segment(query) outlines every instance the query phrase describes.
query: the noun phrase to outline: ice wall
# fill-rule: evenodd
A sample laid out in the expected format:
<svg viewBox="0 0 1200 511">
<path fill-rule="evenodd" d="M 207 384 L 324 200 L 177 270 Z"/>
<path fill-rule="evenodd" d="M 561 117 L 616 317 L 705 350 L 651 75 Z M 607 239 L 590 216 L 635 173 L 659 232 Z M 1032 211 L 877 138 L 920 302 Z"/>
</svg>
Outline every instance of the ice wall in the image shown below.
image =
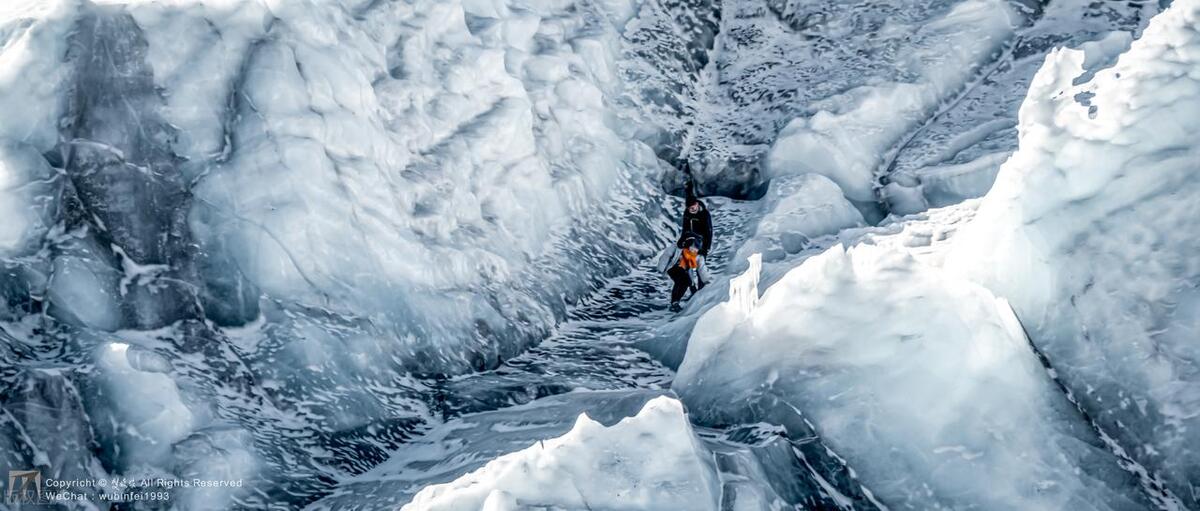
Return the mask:
<svg viewBox="0 0 1200 511">
<path fill-rule="evenodd" d="M 891 149 L 976 76 L 984 66 L 996 58 L 1022 20 L 1008 3 L 985 0 L 972 0 L 955 4 L 939 17 L 917 27 L 906 28 L 898 22 L 881 22 L 880 31 L 895 37 L 904 32 L 905 48 L 888 48 L 897 52 L 898 76 L 868 80 L 812 103 L 812 115 L 795 119 L 782 129 L 767 156 L 768 176 L 775 177 L 796 173 L 817 173 L 827 176 L 841 187 L 847 198 L 862 206 L 874 204 L 880 196 L 876 190 L 877 176 Z"/>
<path fill-rule="evenodd" d="M 857 160 L 885 151 L 933 110 L 939 102 L 950 98 L 992 60 L 1024 18 L 1005 1 L 851 3 L 834 1 L 794 2 L 770 0 L 728 0 L 720 3 L 718 32 L 704 66 L 691 86 L 694 106 L 681 146 L 688 152 L 703 192 L 758 197 L 772 177 L 808 170 L 832 177 L 856 202 L 875 202 L 870 183 L 874 166 Z M 811 139 L 798 138 L 786 143 L 781 138 L 807 131 Z M 838 131 L 837 122 L 854 123 L 845 130 Z"/>
<path fill-rule="evenodd" d="M 567 300 L 624 266 L 629 246 L 608 243 L 616 232 L 636 245 L 656 238 L 656 159 L 647 146 L 629 140 L 611 100 L 623 92 L 617 73 L 619 26 L 630 17 L 632 6 L 612 2 L 577 8 L 560 3 L 509 7 L 508 3 L 244 2 L 21 3 L 7 8 L 4 100 L 12 113 L 1 124 L 5 148 L 4 207 L 21 211 L 2 234 L 5 250 L 26 244 L 53 223 L 32 202 L 61 206 L 50 193 L 24 182 L 52 180 L 45 167 L 60 167 L 71 180 L 79 227 L 91 222 L 81 242 L 101 244 L 101 253 L 85 257 L 95 274 L 142 269 L 144 278 L 126 287 L 61 284 L 121 295 L 117 316 L 80 319 L 85 326 L 154 328 L 201 313 L 179 304 L 197 302 L 217 324 L 241 324 L 256 318 L 263 297 L 364 319 L 430 360 L 429 368 L 475 362 L 480 351 L 507 351 L 549 329 Z M 56 305 L 65 311 L 79 308 L 65 291 Z M 584 261 L 565 274 L 566 259 Z M 48 164 L 28 155 L 46 153 Z"/>
<path fill-rule="evenodd" d="M 611 276 L 626 270 L 669 233 L 658 187 L 659 163 L 651 147 L 637 141 L 635 113 L 617 104 L 625 88 L 619 72 L 621 30 L 636 10 L 630 2 L 417 1 L 21 1 L 0 5 L 0 216 L 0 328 L 6 341 L 0 385 L 0 435 L 21 466 L 43 463 L 56 431 L 21 432 L 20 421 L 41 419 L 37 406 L 70 411 L 71 465 L 86 473 L 167 477 L 224 473 L 255 480 L 255 490 L 179 493 L 182 502 L 253 506 L 302 504 L 341 475 L 363 471 L 430 416 L 424 388 L 414 373 L 438 375 L 491 367 L 551 330 L 569 304 Z M 50 390 L 36 398 L 21 397 L 34 384 Z"/>
<path fill-rule="evenodd" d="M 1128 509 L 1193 507 L 1195 503 L 1194 373 L 1195 231 L 1187 205 L 1195 201 L 1190 173 L 1196 169 L 1197 23 L 1200 7 L 1195 1 L 1177 3 L 1151 23 L 1143 37 L 1113 63 L 1119 39 L 1053 53 L 1034 80 L 1020 114 L 1020 148 L 1001 169 L 997 185 L 958 234 L 932 233 L 923 242 L 904 234 L 858 237 L 850 250 L 835 247 L 792 268 L 758 297 L 757 264 L 733 284 L 729 301 L 705 313 L 696 325 L 674 387 L 699 421 L 718 424 L 778 419 L 778 404 L 810 423 L 812 431 L 855 468 L 863 482 L 886 506 L 907 508 L 960 507 L 1055 509 L 1071 508 Z M 946 211 L 972 211 L 975 203 Z M 1042 371 L 1041 356 L 1054 370 Z"/>
<path fill-rule="evenodd" d="M 1151 22 L 1143 36 L 1110 67 L 1087 73 L 1093 61 L 1107 59 L 1103 51 L 1060 50 L 1050 55 L 1034 80 L 1020 112 L 1020 148 L 1001 168 L 996 185 L 981 204 L 976 222 L 962 233 L 948 264 L 1011 301 L 1033 339 L 1084 408 L 1110 436 L 1189 506 L 1200 506 L 1200 379 L 1196 316 L 1200 314 L 1198 225 L 1192 205 L 1200 198 L 1196 177 L 1200 162 L 1200 1 L 1178 1 Z"/>
<path fill-rule="evenodd" d="M 1002 56 L 918 129 L 909 133 L 898 148 L 881 180 L 887 184 L 883 194 L 891 212 L 903 215 L 933 207 L 942 207 L 985 195 L 992 185 L 999 167 L 1017 147 L 1017 123 L 1018 111 L 1033 78 L 1048 53 L 1060 47 L 1109 47 L 1113 56 L 1127 49 L 1130 41 L 1139 35 L 1151 18 L 1165 6 L 1165 2 L 1092 2 L 1085 0 L 1064 0 L 1044 3 L 1021 2 L 1031 22 L 1020 28 Z M 1094 68 L 1110 66 L 1108 59 L 1098 58 L 1088 64 Z"/>
<path fill-rule="evenodd" d="M 861 245 L 846 250 L 839 245 L 791 270 L 758 298 L 753 264 L 738 295 L 704 315 L 697 324 L 673 387 L 702 423 L 726 424 L 779 418 L 761 416 L 759 404 L 778 399 L 810 422 L 816 433 L 854 469 L 867 488 L 888 507 L 907 509 L 979 507 L 985 509 L 1138 509 L 1147 504 L 1132 476 L 1126 474 L 1047 376 L 1005 303 L 980 286 L 942 273 L 897 246 Z"/>
<path fill-rule="evenodd" d="M 272 9 L 271 36 L 246 50 L 229 74 L 231 114 L 240 120 L 227 129 L 230 149 L 199 182 L 190 222 L 201 243 L 212 248 L 208 285 L 215 301 L 253 289 L 300 304 L 365 319 L 422 359 L 425 371 L 468 362 L 477 366 L 547 331 L 562 310 L 560 295 L 573 296 L 624 264 L 623 250 L 603 241 L 618 231 L 635 244 L 654 238 L 654 194 L 646 178 L 657 173 L 653 153 L 615 132 L 615 113 L 605 99 L 617 93 L 613 24 L 628 15 L 606 5 L 589 5 L 587 12 L 569 13 L 566 5 L 509 6 L 504 3 L 433 3 L 316 7 L 295 3 Z M 249 299 L 245 311 L 227 311 L 243 320 L 255 310 Z M 180 79 L 203 80 L 190 73 Z"/>
</svg>

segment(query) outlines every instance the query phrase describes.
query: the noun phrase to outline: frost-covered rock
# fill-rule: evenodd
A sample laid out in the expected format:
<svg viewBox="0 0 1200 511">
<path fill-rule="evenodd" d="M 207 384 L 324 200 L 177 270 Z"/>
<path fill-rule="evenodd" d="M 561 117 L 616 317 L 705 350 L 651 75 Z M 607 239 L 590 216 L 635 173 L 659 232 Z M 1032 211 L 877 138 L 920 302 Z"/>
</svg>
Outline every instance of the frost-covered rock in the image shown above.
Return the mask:
<svg viewBox="0 0 1200 511">
<path fill-rule="evenodd" d="M 696 326 L 673 388 L 703 422 L 721 424 L 758 421 L 756 403 L 777 399 L 804 416 L 827 445 L 843 457 L 874 496 L 890 508 L 915 509 L 979 507 L 985 509 L 1141 509 L 1146 503 L 1132 477 L 1124 471 L 1047 375 L 1006 304 L 977 284 L 940 272 L 897 247 L 862 245 L 846 250 L 839 246 L 803 262 L 758 296 L 757 264 L 733 285 L 730 300 L 705 314 Z"/>
<path fill-rule="evenodd" d="M 607 428 L 582 414 L 573 429 L 563 436 L 542 441 L 524 450 L 499 457 L 481 468 L 450 483 L 428 487 L 417 494 L 404 510 L 450 511 L 455 510 L 550 508 L 577 509 L 718 510 L 720 486 L 711 457 L 693 433 L 680 403 L 668 397 L 658 397 L 648 402 L 638 414 Z"/>
<path fill-rule="evenodd" d="M 1200 356 L 1196 319 L 1200 314 L 1200 239 L 1200 224 L 1194 207 L 1200 196 L 1200 46 L 1200 1 L 1182 0 L 1154 19 L 1139 39 L 1108 68 L 1085 73 L 1093 60 L 1105 59 L 1106 49 L 1060 50 L 1050 55 L 1034 80 L 1020 114 L 1020 148 L 1001 169 L 995 185 L 981 205 L 976 221 L 962 233 L 947 263 L 1011 301 L 1033 339 L 1084 408 L 1111 437 L 1190 507 L 1200 506 Z"/>
</svg>

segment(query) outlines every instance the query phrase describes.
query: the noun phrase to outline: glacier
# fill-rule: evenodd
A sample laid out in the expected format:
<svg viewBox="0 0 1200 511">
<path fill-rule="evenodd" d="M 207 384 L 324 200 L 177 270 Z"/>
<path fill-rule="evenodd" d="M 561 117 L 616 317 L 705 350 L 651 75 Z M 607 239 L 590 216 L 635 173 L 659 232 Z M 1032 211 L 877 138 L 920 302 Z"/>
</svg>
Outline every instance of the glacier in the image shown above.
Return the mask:
<svg viewBox="0 0 1200 511">
<path fill-rule="evenodd" d="M 605 279 L 631 269 L 629 254 L 649 254 L 666 233 L 663 194 L 650 184 L 665 167 L 629 131 L 628 112 L 613 106 L 623 91 L 618 75 L 618 30 L 634 8 L 618 1 L 579 8 L 569 3 L 511 6 L 502 2 L 21 2 L 0 7 L 1 102 L 8 114 L 0 123 L 3 175 L 0 209 L 12 215 L 2 231 L 5 346 L 6 458 L 14 467 L 29 464 L 56 439 L 55 431 L 21 431 L 44 415 L 40 408 L 77 411 L 70 421 L 93 425 L 95 432 L 76 431 L 56 468 L 101 476 L 175 476 L 225 469 L 281 485 L 210 501 L 258 507 L 304 499 L 339 474 L 384 455 L 375 442 L 395 446 L 432 415 L 424 379 L 493 367 L 548 334 L 568 309 Z M 30 395 L 31 386 L 50 386 L 53 391 Z"/>
<path fill-rule="evenodd" d="M 1021 316 L 1036 343 L 1088 414 L 1159 481 L 1190 506 L 1200 505 L 1200 457 L 1196 423 L 1200 415 L 1194 311 L 1197 303 L 1195 217 L 1186 206 L 1198 192 L 1192 178 L 1200 162 L 1198 113 L 1200 109 L 1200 4 L 1180 1 L 1161 15 L 1119 57 L 1104 53 L 1105 47 L 1055 51 L 1034 79 L 1020 115 L 1021 147 L 1002 168 L 995 186 L 979 207 L 978 218 L 963 234 L 946 264 L 1008 298 Z M 1102 69 L 1091 69 L 1096 61 L 1111 63 Z"/>
<path fill-rule="evenodd" d="M 1185 212 L 1191 187 L 1186 176 L 1196 167 L 1194 115 L 1196 92 L 1197 2 L 1178 2 L 1154 20 L 1137 42 L 1112 36 L 1078 50 L 1054 50 L 1033 79 L 1020 113 L 1018 150 L 998 168 L 997 183 L 983 200 L 952 207 L 970 219 L 933 223 L 939 232 L 915 240 L 905 232 L 930 219 L 909 219 L 901 232 L 842 233 L 833 247 L 785 268 L 759 297 L 757 259 L 725 302 L 700 316 L 672 386 L 703 423 L 720 424 L 797 414 L 857 469 L 864 482 L 885 502 L 911 508 L 983 506 L 1037 509 L 1094 508 L 1100 509 L 1189 508 L 1196 505 L 1189 422 L 1193 416 L 1191 318 L 1192 216 Z"/>
<path fill-rule="evenodd" d="M 244 486 L 172 488 L 170 507 L 182 509 L 1196 509 L 1197 501 L 1195 227 L 1187 212 L 1196 153 L 1198 2 L 967 0 L 892 3 L 761 0 L 12 0 L 0 5 L 0 399 L 0 464 L 58 479 L 144 478 L 238 480 Z M 652 259 L 675 236 L 686 163 L 716 222 L 715 280 L 671 315 Z M 99 502 L 106 489 L 86 488 L 86 501 Z"/>
</svg>

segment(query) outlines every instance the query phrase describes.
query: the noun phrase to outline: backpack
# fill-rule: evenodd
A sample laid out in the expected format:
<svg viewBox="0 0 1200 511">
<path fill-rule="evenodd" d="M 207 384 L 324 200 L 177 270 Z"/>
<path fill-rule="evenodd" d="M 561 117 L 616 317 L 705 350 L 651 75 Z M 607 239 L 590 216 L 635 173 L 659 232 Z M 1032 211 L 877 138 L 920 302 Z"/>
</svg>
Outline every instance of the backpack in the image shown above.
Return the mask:
<svg viewBox="0 0 1200 511">
<path fill-rule="evenodd" d="M 658 261 L 656 265 L 657 270 L 664 273 L 677 264 L 681 255 L 681 250 L 674 244 L 670 244 L 660 253 Z"/>
</svg>

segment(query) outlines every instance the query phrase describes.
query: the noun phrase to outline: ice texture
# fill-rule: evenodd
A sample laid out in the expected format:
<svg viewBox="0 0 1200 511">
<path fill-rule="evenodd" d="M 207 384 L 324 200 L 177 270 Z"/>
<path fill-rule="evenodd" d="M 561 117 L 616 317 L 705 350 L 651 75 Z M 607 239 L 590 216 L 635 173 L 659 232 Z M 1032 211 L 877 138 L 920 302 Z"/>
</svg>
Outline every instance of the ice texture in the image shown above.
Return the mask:
<svg viewBox="0 0 1200 511">
<path fill-rule="evenodd" d="M 970 0 L 956 5 L 937 20 L 924 24 L 912 34 L 913 46 L 905 53 L 902 70 L 916 79 L 876 84 L 865 84 L 815 103 L 810 107 L 818 111 L 813 116 L 794 119 L 779 134 L 767 157 L 767 168 L 771 177 L 804 172 L 818 173 L 827 176 L 839 185 L 848 198 L 860 204 L 876 202 L 876 175 L 889 150 L 975 75 L 979 67 L 1000 51 L 1021 19 L 1007 3 L 987 0 Z M 881 111 L 889 111 L 887 116 L 880 116 Z M 888 29 L 902 30 L 901 26 Z"/>
<path fill-rule="evenodd" d="M 1105 46 L 1112 57 L 1128 48 L 1129 41 L 1143 29 L 1151 17 L 1161 9 L 1160 2 L 1092 2 L 1085 0 L 1064 0 L 1046 3 L 1021 2 L 1020 7 L 1027 20 L 991 66 L 986 66 L 978 77 L 948 100 L 937 112 L 901 141 L 880 178 L 885 187 L 881 194 L 890 212 L 901 215 L 914 213 L 930 207 L 942 207 L 987 194 L 1000 166 L 1017 147 L 1017 115 L 1032 80 L 1048 53 L 1059 47 Z M 1084 65 L 1093 70 L 1110 65 L 1109 59 L 1097 58 Z"/>
<path fill-rule="evenodd" d="M 0 443 L 0 463 L 66 479 L 149 477 L 245 480 L 244 488 L 177 488 L 172 503 L 181 508 L 359 508 L 439 505 L 494 509 L 634 503 L 650 508 L 1096 508 L 1197 507 L 1196 266 L 1187 205 L 1197 199 L 1186 174 L 1196 163 L 1196 0 L 1182 0 L 1124 55 L 1155 2 L 880 2 L 714 0 L 337 0 L 11 0 L 0 3 Z M 637 266 L 675 233 L 661 184 L 679 186 L 678 159 L 691 159 L 702 191 L 763 201 L 708 199 L 718 219 L 719 276 L 675 317 L 655 311 L 662 283 Z M 1018 123 L 1021 145 L 963 241 L 946 240 L 974 212 L 975 202 L 865 227 L 888 213 L 911 213 L 982 194 L 1016 145 Z M 692 416 L 667 397 L 635 413 L 672 375 L 635 346 L 680 369 L 676 385 Z M 1059 43 L 1083 49 L 1052 53 L 1016 123 L 1014 109 L 1041 54 Z"/>
<path fill-rule="evenodd" d="M 703 191 L 757 198 L 772 177 L 814 166 L 813 171 L 831 176 L 854 200 L 874 203 L 872 167 L 863 160 L 843 169 L 828 158 L 855 159 L 886 151 L 940 102 L 949 99 L 990 63 L 1024 18 L 1009 2 L 988 0 L 886 3 L 822 1 L 739 0 L 722 2 L 716 33 L 697 73 L 680 95 L 689 119 L 680 136 L 679 148 L 692 163 Z M 865 140 L 861 149 L 837 138 L 843 133 L 832 126 L 833 117 L 850 116 L 858 109 L 856 134 Z M 781 137 L 810 130 L 814 147 L 783 143 Z M 812 150 L 827 160 L 807 162 L 799 152 Z M 859 149 L 866 151 L 863 155 L 844 154 Z M 875 119 L 878 129 L 864 126 Z"/>
<path fill-rule="evenodd" d="M 1054 50 L 1034 79 L 1020 113 L 1020 147 L 1000 168 L 996 185 L 961 229 L 912 238 L 907 231 L 854 237 L 844 230 L 836 239 L 847 241 L 816 256 L 790 255 L 773 267 L 793 266 L 776 279 L 753 257 L 748 272 L 731 282 L 729 300 L 699 317 L 673 387 L 701 423 L 722 424 L 779 419 L 778 402 L 811 424 L 811 430 L 849 463 L 872 493 L 891 508 L 965 507 L 1043 509 L 1091 508 L 1100 509 L 1188 508 L 1196 506 L 1195 402 L 1195 230 L 1187 207 L 1196 191 L 1188 177 L 1195 170 L 1198 97 L 1196 66 L 1200 2 L 1178 2 L 1153 20 L 1138 41 L 1114 34 L 1073 50 Z M 912 218 L 896 225 L 915 226 L 929 221 Z M 972 212 L 975 202 L 948 209 Z"/>
<path fill-rule="evenodd" d="M 367 470 L 435 414 L 423 379 L 493 367 L 550 333 L 571 304 L 653 252 L 670 234 L 658 181 L 664 166 L 634 132 L 638 117 L 619 100 L 626 92 L 620 74 L 622 28 L 636 11 L 633 2 L 376 1 L 20 1 L 0 4 L 0 281 L 0 370 L 0 436 L 11 464 L 88 476 L 245 477 L 243 488 L 177 491 L 180 505 L 287 507 L 309 502 L 340 478 Z M 46 420 L 38 406 L 62 410 L 68 456 L 55 455 L 56 429 L 22 431 L 21 422 Z"/>
<path fill-rule="evenodd" d="M 704 315 L 697 324 L 673 387 L 704 423 L 755 421 L 755 403 L 774 397 L 801 412 L 824 441 L 852 466 L 872 493 L 890 507 L 912 509 L 977 507 L 1036 509 L 1138 509 L 1147 504 L 1136 486 L 1047 376 L 1007 305 L 981 286 L 941 272 L 895 246 L 860 245 L 847 250 L 839 245 L 802 263 L 757 297 L 756 264 L 731 289 L 730 300 Z"/>
<path fill-rule="evenodd" d="M 382 334 L 392 336 L 422 370 L 487 365 L 494 352 L 512 354 L 518 345 L 544 334 L 563 311 L 553 297 L 577 295 L 595 278 L 624 265 L 612 247 L 579 243 L 599 232 L 622 232 L 632 243 L 653 239 L 652 219 L 641 206 L 656 196 L 646 185 L 655 171 L 653 152 L 614 133 L 607 97 L 619 93 L 612 62 L 615 31 L 602 4 L 571 18 L 551 4 L 512 10 L 505 4 L 428 2 L 413 5 L 376 2 L 362 6 L 310 7 L 297 3 L 271 12 L 289 21 L 270 28 L 272 36 L 241 52 L 224 88 L 233 91 L 228 156 L 219 158 L 196 187 L 197 203 L 188 219 L 201 244 L 211 248 L 212 272 L 207 281 L 215 301 L 244 294 L 246 289 L 369 321 Z M 565 275 L 565 265 L 544 262 L 580 258 L 589 260 Z M 248 299 L 241 319 L 252 319 L 254 304 Z M 210 79 L 189 72 L 180 83 Z M 342 36 L 324 27 L 344 27 Z"/>
<path fill-rule="evenodd" d="M 1200 355 L 1197 330 L 1200 228 L 1193 206 L 1200 197 L 1195 177 L 1200 163 L 1200 1 L 1183 0 L 1153 19 L 1143 35 L 1109 67 L 1094 69 L 1094 62 L 1111 61 L 1112 49 L 1101 47 L 1053 51 L 1034 79 L 1020 113 L 1020 149 L 1001 167 L 995 186 L 980 205 L 977 219 L 959 237 L 947 264 L 1010 300 L 1039 348 L 1085 410 L 1122 448 L 1191 508 L 1200 505 Z"/>
<path fill-rule="evenodd" d="M 738 250 L 731 268 L 742 269 L 741 263 L 756 254 L 768 262 L 782 261 L 788 254 L 796 254 L 811 246 L 813 239 L 834 234 L 844 229 L 864 225 L 865 221 L 860 212 L 846 199 L 841 195 L 841 189 L 831 180 L 818 174 L 796 174 L 773 179 L 766 195 L 759 201 L 762 213 L 757 220 L 752 234 Z"/>
<path fill-rule="evenodd" d="M 585 415 L 580 415 L 574 427 L 563 436 L 542 441 L 523 450 L 499 457 L 479 469 L 449 483 L 425 487 L 403 510 L 511 510 L 535 507 L 577 509 L 718 510 L 720 488 L 710 454 L 695 436 L 679 401 L 668 397 L 658 397 L 649 401 L 638 414 L 607 428 Z"/>
<path fill-rule="evenodd" d="M 486 365 L 496 352 L 510 353 L 549 330 L 568 300 L 591 288 L 597 280 L 629 265 L 621 255 L 631 246 L 578 241 L 620 234 L 633 245 L 657 240 L 654 181 L 659 168 L 651 148 L 628 139 L 612 101 L 624 90 L 617 76 L 620 28 L 633 7 L 616 2 L 589 5 L 584 13 L 557 3 L 513 9 L 502 3 L 244 2 L 17 4 L 5 8 L 2 99 L 11 113 L 0 124 L 5 169 L 1 207 L 13 213 L 0 236 L 4 251 L 26 246 L 59 220 L 92 222 L 77 238 L 108 238 L 89 259 L 120 274 L 128 266 L 159 268 L 120 292 L 126 311 L 84 326 L 157 328 L 201 313 L 223 326 L 244 324 L 258 317 L 260 299 L 277 299 L 296 309 L 319 309 L 371 323 L 375 334 L 395 337 L 398 350 L 420 355 L 425 371 Z M 59 184 L 42 154 L 71 177 L 71 196 L 60 200 L 50 189 Z M 588 259 L 569 273 L 550 261 Z M 91 308 L 75 305 L 69 292 L 56 301 L 63 310 Z M 179 306 L 192 301 L 204 312 Z M 37 86 L 21 76 L 40 76 Z"/>
</svg>

